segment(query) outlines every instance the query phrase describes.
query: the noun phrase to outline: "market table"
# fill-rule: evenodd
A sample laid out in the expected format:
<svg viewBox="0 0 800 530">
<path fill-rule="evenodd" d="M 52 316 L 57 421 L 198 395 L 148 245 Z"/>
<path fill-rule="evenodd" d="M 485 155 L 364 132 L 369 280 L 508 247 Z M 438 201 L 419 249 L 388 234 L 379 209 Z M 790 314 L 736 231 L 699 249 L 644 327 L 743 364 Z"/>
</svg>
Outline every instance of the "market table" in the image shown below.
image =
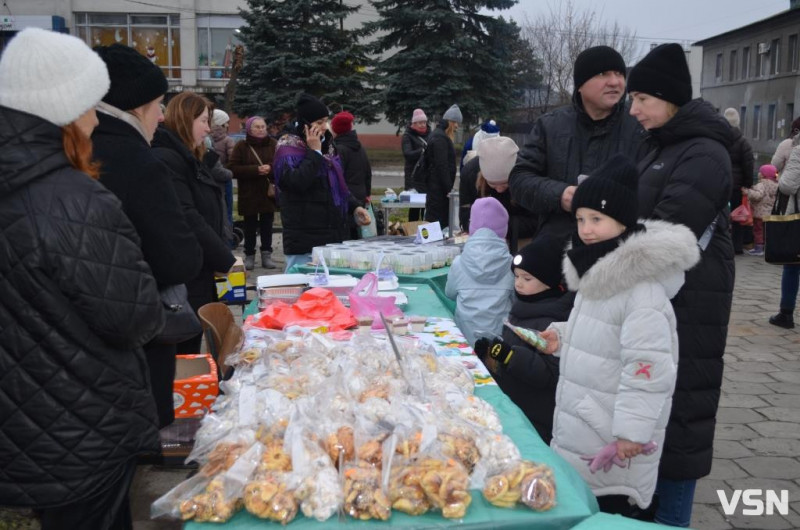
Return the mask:
<svg viewBox="0 0 800 530">
<path fill-rule="evenodd" d="M 466 516 L 460 520 L 448 520 L 435 513 L 415 517 L 394 511 L 389 521 L 356 521 L 348 517 L 320 522 L 300 515 L 289 524 L 289 528 L 318 530 L 322 528 L 412 528 L 416 529 L 455 526 L 472 529 L 486 528 L 509 529 L 568 529 L 598 512 L 596 500 L 578 473 L 543 442 L 521 410 L 493 383 L 475 387 L 475 394 L 493 406 L 501 420 L 504 432 L 514 441 L 524 458 L 549 465 L 553 469 L 557 490 L 557 505 L 547 512 L 535 512 L 524 507 L 502 509 L 489 504 L 477 490 L 471 490 L 473 499 Z M 405 310 L 408 314 L 415 312 L 434 318 L 428 323 L 438 330 L 434 335 L 443 337 L 436 355 L 463 355 L 463 351 L 470 351 L 467 344 L 448 344 L 447 330 L 454 327 L 449 313 L 429 285 L 404 283 L 400 286 L 418 288 L 407 292 L 409 303 Z M 270 525 L 277 527 L 277 523 L 266 522 L 242 510 L 225 524 L 186 522 L 184 528 L 197 530 L 214 527 L 234 530 L 258 528 Z M 255 301 L 248 306 L 246 315 L 253 314 L 258 307 Z"/>
<path fill-rule="evenodd" d="M 444 267 L 409 275 L 397 274 L 398 280 L 401 284 L 414 284 L 421 283 L 429 285 L 441 299 L 443 304 L 448 308 L 450 314 L 454 314 L 456 302 L 448 298 L 445 293 L 445 288 L 450 267 Z M 359 278 L 368 272 L 373 271 L 345 268 L 335 268 L 329 267 L 330 274 L 348 274 Z M 316 266 L 295 266 L 287 272 L 292 273 L 310 273 L 319 272 Z"/>
</svg>

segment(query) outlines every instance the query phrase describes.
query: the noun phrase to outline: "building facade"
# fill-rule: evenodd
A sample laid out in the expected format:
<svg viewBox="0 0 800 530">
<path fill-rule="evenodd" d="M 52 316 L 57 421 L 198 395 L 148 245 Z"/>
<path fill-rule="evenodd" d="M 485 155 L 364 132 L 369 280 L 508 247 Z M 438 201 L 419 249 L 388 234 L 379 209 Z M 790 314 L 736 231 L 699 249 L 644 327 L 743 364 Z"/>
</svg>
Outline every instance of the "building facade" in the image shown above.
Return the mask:
<svg viewBox="0 0 800 530">
<path fill-rule="evenodd" d="M 779 142 L 790 134 L 790 125 L 800 108 L 800 51 L 798 40 L 800 33 L 800 2 L 792 1 L 788 10 L 751 24 L 695 43 L 703 48 L 701 91 L 702 97 L 710 102 L 722 112 L 729 107 L 737 109 L 740 115 L 740 128 L 752 146 L 758 162 L 763 163 L 771 158 Z"/>
<path fill-rule="evenodd" d="M 144 0 L 6 0 L 8 10 L 0 15 L 0 53 L 8 40 L 20 30 L 31 26 L 68 33 L 78 36 L 91 46 L 119 43 L 133 47 L 163 69 L 173 93 L 189 90 L 202 93 L 213 101 L 220 100 L 228 83 L 234 48 L 240 43 L 236 31 L 245 23 L 238 11 L 247 7 L 246 0 L 161 0 L 157 2 Z M 380 147 L 397 147 L 400 143 L 393 126 L 383 121 L 370 126 L 359 125 L 358 130 L 365 138 L 365 144 L 371 141 Z M 361 6 L 360 10 L 343 21 L 344 28 L 352 28 L 377 17 L 377 11 L 365 0 L 349 0 L 348 4 Z M 231 131 L 238 131 L 238 118 L 232 115 Z"/>
</svg>

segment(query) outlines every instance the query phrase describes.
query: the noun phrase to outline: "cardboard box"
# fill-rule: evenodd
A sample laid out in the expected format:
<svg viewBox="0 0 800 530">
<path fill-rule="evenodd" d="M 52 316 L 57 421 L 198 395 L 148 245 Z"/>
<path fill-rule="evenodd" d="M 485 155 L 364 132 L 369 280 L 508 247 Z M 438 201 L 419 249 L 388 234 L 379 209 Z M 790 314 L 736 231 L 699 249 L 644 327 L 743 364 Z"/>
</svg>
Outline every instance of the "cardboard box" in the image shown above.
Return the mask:
<svg viewBox="0 0 800 530">
<path fill-rule="evenodd" d="M 183 354 L 176 356 L 176 373 L 173 385 L 173 395 L 175 414 L 176 419 L 196 416 L 205 414 L 214 402 L 218 394 L 218 379 L 216 362 L 210 354 Z"/>
<path fill-rule="evenodd" d="M 241 257 L 238 256 L 230 272 L 225 277 L 215 277 L 218 299 L 222 302 L 244 302 L 247 300 L 246 289 L 246 275 L 244 265 Z"/>
</svg>

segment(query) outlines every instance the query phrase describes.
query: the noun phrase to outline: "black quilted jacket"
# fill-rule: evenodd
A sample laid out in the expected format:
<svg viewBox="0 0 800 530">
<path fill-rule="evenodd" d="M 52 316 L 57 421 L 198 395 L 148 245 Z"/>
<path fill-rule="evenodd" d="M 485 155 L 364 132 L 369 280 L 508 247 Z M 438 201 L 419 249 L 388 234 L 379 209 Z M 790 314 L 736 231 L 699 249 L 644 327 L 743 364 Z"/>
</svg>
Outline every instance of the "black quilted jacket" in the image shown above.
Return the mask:
<svg viewBox="0 0 800 530">
<path fill-rule="evenodd" d="M 158 449 L 156 418 L 141 346 L 152 338 L 164 324 L 156 284 L 139 248 L 139 238 L 116 198 L 100 184 L 70 166 L 62 150 L 60 128 L 34 116 L 0 106 L 0 505 L 51 507 L 83 500 L 107 488 L 125 462 L 141 451 Z"/>
<path fill-rule="evenodd" d="M 588 175 L 614 154 L 621 153 L 640 161 L 645 153 L 643 130 L 635 118 L 629 115 L 624 97 L 607 118 L 597 121 L 592 120 L 585 111 L 576 92 L 572 105 L 563 107 L 538 117 L 518 154 L 517 162 L 509 177 L 510 193 L 516 203 L 538 216 L 539 230 L 557 237 L 565 237 L 575 228 L 574 214 L 565 212 L 561 207 L 561 197 L 565 188 L 577 184 L 577 177 L 582 174 Z"/>
</svg>

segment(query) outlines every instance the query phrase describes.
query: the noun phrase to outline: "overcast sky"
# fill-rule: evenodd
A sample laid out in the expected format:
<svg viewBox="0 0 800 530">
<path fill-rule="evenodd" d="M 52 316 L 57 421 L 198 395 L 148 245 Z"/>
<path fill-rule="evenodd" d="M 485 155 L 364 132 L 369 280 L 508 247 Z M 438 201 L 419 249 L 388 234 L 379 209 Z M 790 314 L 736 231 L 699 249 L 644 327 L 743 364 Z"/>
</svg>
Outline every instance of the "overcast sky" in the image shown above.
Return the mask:
<svg viewBox="0 0 800 530">
<path fill-rule="evenodd" d="M 635 31 L 642 45 L 640 53 L 645 54 L 652 42 L 686 41 L 692 42 L 719 34 L 768 17 L 789 8 L 790 0 L 583 0 L 572 0 L 577 11 L 594 11 L 607 22 L 617 21 Z M 532 21 L 538 14 L 548 12 L 551 6 L 558 6 L 560 1 L 566 5 L 566 0 L 520 0 L 514 8 L 499 13 L 513 18 L 522 26 L 524 14 Z"/>
</svg>

